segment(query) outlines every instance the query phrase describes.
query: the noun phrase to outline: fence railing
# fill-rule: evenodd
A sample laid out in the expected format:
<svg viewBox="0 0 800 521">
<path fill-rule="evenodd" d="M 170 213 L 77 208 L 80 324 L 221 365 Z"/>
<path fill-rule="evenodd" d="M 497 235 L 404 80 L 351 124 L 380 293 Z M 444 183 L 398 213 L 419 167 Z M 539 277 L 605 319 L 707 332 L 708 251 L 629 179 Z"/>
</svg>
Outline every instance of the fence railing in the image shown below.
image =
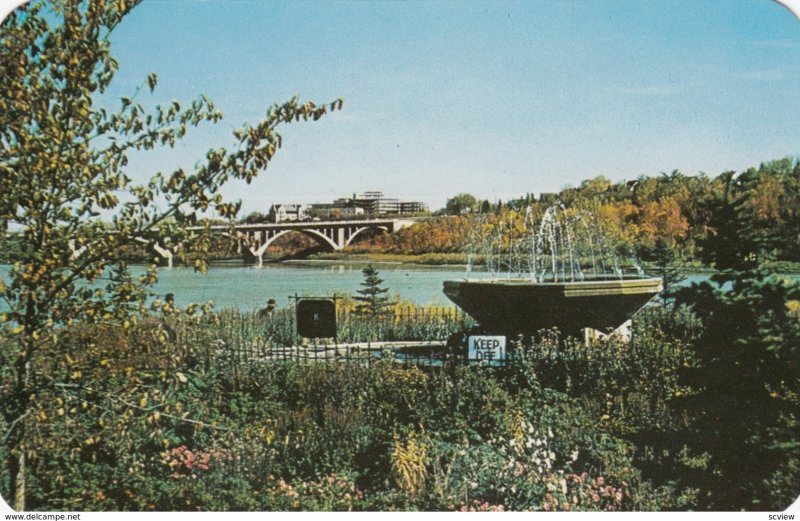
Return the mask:
<svg viewBox="0 0 800 521">
<path fill-rule="evenodd" d="M 337 313 L 337 338 L 305 339 L 297 335 L 294 308 L 283 308 L 268 314 L 256 312 L 223 311 L 205 323 L 186 327 L 176 324 L 174 328 L 177 344 L 187 346 L 203 346 L 203 356 L 208 362 L 243 365 L 273 361 L 315 362 L 344 360 L 367 364 L 380 358 L 383 351 L 394 352 L 398 360 L 417 360 L 422 364 L 436 365 L 441 362 L 446 341 L 453 334 L 464 330 L 474 324 L 471 318 L 458 308 L 435 306 L 418 307 L 410 306 L 396 306 L 388 312 L 376 314 L 362 313 L 354 310 L 340 309 Z"/>
<path fill-rule="evenodd" d="M 505 358 L 492 360 L 470 359 L 465 353 L 446 345 L 446 342 L 432 342 L 402 341 L 388 342 L 383 341 L 345 344 L 333 343 L 265 347 L 261 349 L 229 349 L 221 345 L 214 355 L 215 362 L 219 367 L 250 366 L 257 364 L 290 362 L 304 364 L 329 363 L 354 364 L 368 366 L 389 361 L 394 363 L 433 367 L 448 365 L 472 365 L 490 367 L 503 367 L 518 363 L 522 359 L 514 353 L 509 353 Z"/>
<path fill-rule="evenodd" d="M 395 362 L 431 366 L 437 366 L 449 363 L 490 366 L 506 366 L 520 362 L 523 353 L 541 367 L 549 368 L 553 374 L 586 364 L 595 365 L 592 360 L 606 359 L 610 361 L 630 358 L 631 363 L 643 363 L 661 359 L 664 367 L 687 362 L 684 343 L 658 341 L 660 337 L 678 337 L 690 342 L 700 328 L 691 317 L 654 308 L 643 310 L 634 322 L 634 340 L 621 349 L 612 342 L 588 345 L 578 341 L 565 341 L 555 333 L 552 337 L 543 336 L 527 343 L 526 349 L 516 349 L 516 339 L 508 339 L 508 351 L 504 359 L 488 361 L 468 358 L 462 336 L 475 323 L 457 307 L 395 307 L 391 312 L 373 315 L 346 310 L 337 312 L 338 333 L 336 338 L 318 339 L 304 339 L 297 336 L 293 309 L 286 308 L 269 315 L 226 311 L 217 316 L 215 322 L 203 327 L 176 328 L 178 345 L 201 346 L 204 363 L 239 368 L 267 362 L 288 361 L 302 363 L 338 362 L 370 365 L 378 361 L 391 359 Z"/>
</svg>

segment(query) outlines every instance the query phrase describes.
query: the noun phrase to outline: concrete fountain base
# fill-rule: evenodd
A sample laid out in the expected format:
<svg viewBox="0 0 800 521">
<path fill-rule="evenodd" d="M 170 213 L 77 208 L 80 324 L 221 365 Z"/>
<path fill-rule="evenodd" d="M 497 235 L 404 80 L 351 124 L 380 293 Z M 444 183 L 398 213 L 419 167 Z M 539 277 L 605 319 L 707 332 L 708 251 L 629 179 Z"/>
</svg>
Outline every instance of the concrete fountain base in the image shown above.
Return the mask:
<svg viewBox="0 0 800 521">
<path fill-rule="evenodd" d="M 591 328 L 603 332 L 614 330 L 628 320 L 662 290 L 661 278 L 643 278 L 639 279 L 624 279 L 596 280 L 580 282 L 557 282 L 535 283 L 522 279 L 476 280 L 472 281 L 444 281 L 444 294 L 477 321 L 486 333 L 509 335 L 530 335 L 542 329 L 557 328 L 565 335 L 581 335 L 583 328 Z"/>
</svg>

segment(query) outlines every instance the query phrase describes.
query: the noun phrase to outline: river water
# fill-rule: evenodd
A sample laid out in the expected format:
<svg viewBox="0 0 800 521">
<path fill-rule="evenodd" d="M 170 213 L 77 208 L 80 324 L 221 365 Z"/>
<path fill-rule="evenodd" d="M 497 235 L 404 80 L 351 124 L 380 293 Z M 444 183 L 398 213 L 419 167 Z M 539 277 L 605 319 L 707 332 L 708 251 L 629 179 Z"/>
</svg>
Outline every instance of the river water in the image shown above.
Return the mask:
<svg viewBox="0 0 800 521">
<path fill-rule="evenodd" d="M 364 279 L 362 271 L 366 264 L 337 262 L 333 263 L 292 263 L 272 264 L 259 267 L 242 266 L 238 263 L 212 265 L 206 274 L 195 273 L 191 268 L 159 269 L 159 281 L 154 290 L 160 294 L 171 292 L 175 294 L 176 305 L 182 306 L 192 302 L 202 302 L 213 300 L 217 309 L 234 307 L 243 310 L 262 308 L 268 298 L 274 298 L 280 306 L 288 304 L 290 295 L 311 296 L 355 295 Z M 385 264 L 375 264 L 384 287 L 389 289 L 389 295 L 420 304 L 447 305 L 449 301 L 442 291 L 443 281 L 456 278 L 465 278 L 465 269 Z"/>
<path fill-rule="evenodd" d="M 180 267 L 159 269 L 159 282 L 153 289 L 160 297 L 173 292 L 177 305 L 182 307 L 190 303 L 203 303 L 210 300 L 214 302 L 216 309 L 237 308 L 246 311 L 263 308 L 268 298 L 274 298 L 280 306 L 289 305 L 289 296 L 312 296 L 355 295 L 363 280 L 362 270 L 367 264 L 357 262 L 325 261 L 317 262 L 305 261 L 266 265 L 262 267 L 244 266 L 239 262 L 212 264 L 206 274 L 195 273 L 193 269 Z M 452 305 L 442 291 L 443 281 L 466 278 L 464 267 L 451 266 L 445 267 L 384 263 L 374 263 L 383 281 L 382 286 L 389 289 L 389 295 L 420 305 Z M 705 279 L 708 275 L 692 274 L 682 282 L 686 284 Z M 8 273 L 8 266 L 0 265 L 0 277 Z M 132 266 L 135 275 L 144 271 L 143 266 Z M 487 275 L 473 272 L 470 278 L 479 278 Z"/>
<path fill-rule="evenodd" d="M 212 264 L 206 274 L 197 273 L 190 267 L 158 268 L 159 283 L 152 290 L 161 297 L 173 292 L 177 306 L 183 307 L 190 303 L 204 303 L 210 300 L 214 302 L 216 309 L 237 308 L 245 311 L 263 308 L 268 298 L 274 298 L 280 306 L 288 305 L 290 296 L 312 296 L 355 295 L 363 279 L 362 270 L 367 264 L 337 261 L 333 262 L 292 262 L 277 264 L 268 264 L 261 267 L 245 266 L 238 262 Z M 442 292 L 443 280 L 465 278 L 465 269 L 453 266 L 443 267 L 385 263 L 375 263 L 380 278 L 384 280 L 382 286 L 389 289 L 390 297 L 397 295 L 402 299 L 420 305 L 432 304 L 443 305 L 452 304 Z M 132 266 L 131 271 L 135 275 L 145 272 L 145 266 Z M 5 276 L 9 271 L 9 266 L 0 264 L 0 276 Z M 102 286 L 102 280 L 95 285 Z M 5 306 L 0 301 L 0 308 Z"/>
</svg>

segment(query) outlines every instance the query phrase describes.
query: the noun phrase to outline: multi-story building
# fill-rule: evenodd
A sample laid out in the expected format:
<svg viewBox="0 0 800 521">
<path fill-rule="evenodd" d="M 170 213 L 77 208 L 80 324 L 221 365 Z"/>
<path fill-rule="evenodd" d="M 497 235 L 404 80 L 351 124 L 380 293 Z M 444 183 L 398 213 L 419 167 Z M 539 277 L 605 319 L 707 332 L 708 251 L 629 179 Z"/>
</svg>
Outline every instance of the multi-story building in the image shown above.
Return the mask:
<svg viewBox="0 0 800 521">
<path fill-rule="evenodd" d="M 399 209 L 398 213 L 403 214 L 412 214 L 421 213 L 427 211 L 427 207 L 424 203 L 420 202 L 411 202 L 401 201 L 399 204 Z"/>
<path fill-rule="evenodd" d="M 314 203 L 308 208 L 307 213 L 314 218 L 350 218 L 364 215 L 368 216 L 387 215 L 397 215 L 417 213 L 428 211 L 425 203 L 404 201 L 394 198 L 385 198 L 383 192 L 377 191 L 366 191 L 358 194 L 354 193 L 351 197 L 343 197 L 336 199 L 331 203 Z"/>
<path fill-rule="evenodd" d="M 304 204 L 277 204 L 270 207 L 268 217 L 271 221 L 276 223 L 294 221 L 301 221 L 305 220 L 309 217 L 308 212 L 308 206 Z"/>
</svg>

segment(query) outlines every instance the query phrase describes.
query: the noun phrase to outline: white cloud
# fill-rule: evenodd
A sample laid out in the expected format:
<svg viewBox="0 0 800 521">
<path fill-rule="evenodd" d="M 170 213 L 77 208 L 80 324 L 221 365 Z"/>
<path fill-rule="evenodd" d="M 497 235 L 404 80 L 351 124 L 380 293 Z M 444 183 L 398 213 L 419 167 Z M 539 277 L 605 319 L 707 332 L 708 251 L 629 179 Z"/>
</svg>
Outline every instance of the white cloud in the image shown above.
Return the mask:
<svg viewBox="0 0 800 521">
<path fill-rule="evenodd" d="M 771 39 L 769 40 L 754 40 L 749 43 L 753 46 L 764 48 L 775 48 L 782 49 L 795 48 L 799 46 L 798 42 L 790 39 Z"/>
<path fill-rule="evenodd" d="M 752 81 L 765 81 L 765 82 L 790 80 L 788 72 L 781 69 L 762 69 L 760 70 L 750 70 L 742 72 L 738 76 L 740 79 Z"/>
</svg>

